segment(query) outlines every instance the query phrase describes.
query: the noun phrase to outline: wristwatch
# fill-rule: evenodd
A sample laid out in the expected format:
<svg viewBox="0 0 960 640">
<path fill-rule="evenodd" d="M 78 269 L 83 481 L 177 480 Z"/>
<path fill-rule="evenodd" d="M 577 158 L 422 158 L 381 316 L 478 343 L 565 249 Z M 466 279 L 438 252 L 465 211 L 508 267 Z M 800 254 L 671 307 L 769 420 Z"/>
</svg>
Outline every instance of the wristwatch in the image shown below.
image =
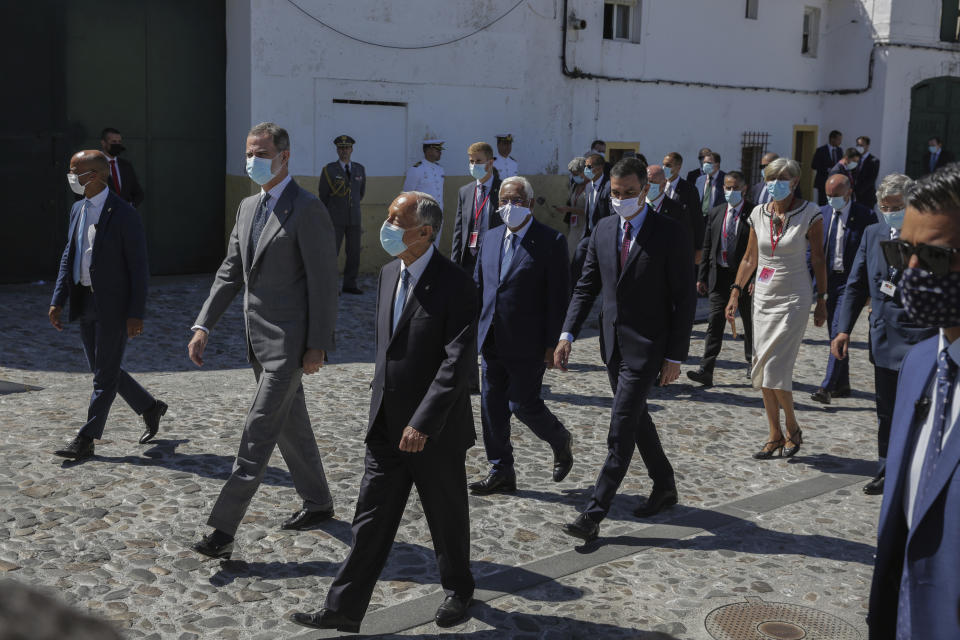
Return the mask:
<svg viewBox="0 0 960 640">
<path fill-rule="evenodd" d="M 742 294 L 743 290 L 741 286 L 735 283 L 730 286 L 730 290 L 731 292 L 735 289 L 740 293 Z"/>
<path fill-rule="evenodd" d="M 827 293 L 817 293 L 816 296 L 818 301 L 821 300 L 825 301 L 829 298 Z"/>
</svg>

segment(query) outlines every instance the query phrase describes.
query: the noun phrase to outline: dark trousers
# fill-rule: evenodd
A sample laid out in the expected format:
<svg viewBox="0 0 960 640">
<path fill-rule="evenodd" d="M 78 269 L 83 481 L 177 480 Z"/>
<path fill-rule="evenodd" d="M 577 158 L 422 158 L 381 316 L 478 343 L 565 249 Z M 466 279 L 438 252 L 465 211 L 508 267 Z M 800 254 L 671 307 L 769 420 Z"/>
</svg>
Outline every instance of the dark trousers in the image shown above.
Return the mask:
<svg viewBox="0 0 960 640">
<path fill-rule="evenodd" d="M 647 397 L 649 390 L 658 377 L 662 362 L 649 362 L 645 369 L 639 371 L 631 369 L 624 363 L 617 348 L 607 366 L 609 379 L 614 395 L 610 426 L 607 439 L 608 454 L 599 475 L 592 498 L 585 512 L 596 522 L 601 521 L 606 515 L 630 464 L 634 445 L 638 449 L 656 490 L 675 486 L 674 471 L 663 449 L 655 426 L 648 412 Z"/>
<path fill-rule="evenodd" d="M 724 332 L 728 322 L 725 316 L 725 309 L 730 297 L 730 286 L 735 281 L 736 270 L 728 267 L 717 266 L 716 285 L 709 295 L 710 306 L 705 341 L 704 354 L 700 362 L 700 369 L 706 372 L 712 376 L 717 358 L 721 349 Z M 742 292 L 739 297 L 738 308 L 743 325 L 744 355 L 747 362 L 751 362 L 753 353 L 752 334 L 751 297 Z"/>
<path fill-rule="evenodd" d="M 886 458 L 889 440 L 898 380 L 898 371 L 883 367 L 875 366 L 875 384 L 876 406 L 878 421 L 878 454 L 880 458 Z"/>
<path fill-rule="evenodd" d="M 585 236 L 578 244 L 575 250 L 571 261 L 570 270 L 570 275 L 571 291 L 575 289 L 576 285 L 580 278 L 588 249 L 589 241 L 589 236 Z"/>
<path fill-rule="evenodd" d="M 102 437 L 106 420 L 113 402 L 118 393 L 139 416 L 155 404 L 155 399 L 122 368 L 122 360 L 127 342 L 126 318 L 98 319 L 94 294 L 87 288 L 83 289 L 87 292 L 79 299 L 82 306 L 80 318 L 80 333 L 84 351 L 90 370 L 94 373 L 93 389 L 88 410 L 87 421 L 77 433 L 97 440 Z"/>
<path fill-rule="evenodd" d="M 336 250 L 339 255 L 344 238 L 346 238 L 346 258 L 343 277 L 343 288 L 355 288 L 357 285 L 357 278 L 359 269 L 361 245 L 362 230 L 360 225 L 349 225 L 347 226 L 335 226 L 335 230 Z"/>
<path fill-rule="evenodd" d="M 446 594 L 466 598 L 472 597 L 475 584 L 469 567 L 470 534 L 464 451 L 450 451 L 434 447 L 430 441 L 420 453 L 403 453 L 383 435 L 386 429 L 378 422 L 366 446 L 365 466 L 352 527 L 352 544 L 349 554 L 340 567 L 327 594 L 325 606 L 359 622 L 364 616 L 377 580 L 385 565 L 409 497 L 411 486 L 416 486 L 433 542 L 443 589 Z"/>
<path fill-rule="evenodd" d="M 828 274 L 827 321 L 831 343 L 840 331 L 839 322 L 838 303 L 844 292 L 847 277 L 847 273 L 838 273 L 830 271 Z M 837 360 L 831 352 L 828 356 L 828 361 L 825 376 L 820 386 L 831 392 L 850 389 L 849 368 L 850 352 L 844 360 Z"/>
<path fill-rule="evenodd" d="M 488 338 L 483 350 L 482 369 L 481 421 L 486 454 L 494 472 L 512 472 L 514 463 L 513 451 L 510 439 L 510 419 L 512 414 L 539 438 L 547 442 L 554 451 L 562 449 L 566 444 L 570 434 L 556 417 L 546 406 L 541 397 L 542 379 L 546 368 L 542 359 L 538 361 L 501 359 L 498 355 L 492 338 Z"/>
<path fill-rule="evenodd" d="M 247 415 L 239 450 L 231 472 L 220 493 L 208 519 L 208 525 L 233 536 L 262 480 L 275 447 L 279 447 L 306 510 L 325 510 L 332 507 L 332 499 L 325 476 L 320 455 L 310 423 L 301 382 L 302 369 L 277 372 L 265 372 L 255 360 L 253 365 L 258 387 L 253 403 Z"/>
</svg>

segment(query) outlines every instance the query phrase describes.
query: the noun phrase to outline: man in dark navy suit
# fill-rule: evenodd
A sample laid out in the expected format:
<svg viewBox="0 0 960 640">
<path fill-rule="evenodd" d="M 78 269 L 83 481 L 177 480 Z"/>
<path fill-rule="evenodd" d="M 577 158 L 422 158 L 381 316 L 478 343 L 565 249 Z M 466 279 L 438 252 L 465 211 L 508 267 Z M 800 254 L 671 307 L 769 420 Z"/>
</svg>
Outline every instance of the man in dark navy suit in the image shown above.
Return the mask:
<svg viewBox="0 0 960 640">
<path fill-rule="evenodd" d="M 721 156 L 714 151 L 706 154 L 701 165 L 701 176 L 697 178 L 695 185 L 698 191 L 700 201 L 699 214 L 705 219 L 711 209 L 724 203 L 723 189 L 725 172 L 720 169 Z"/>
<path fill-rule="evenodd" d="M 117 392 L 142 419 L 146 428 L 139 441 L 144 444 L 155 436 L 168 405 L 155 399 L 122 368 L 122 360 L 127 341 L 142 333 L 149 275 L 144 231 L 139 215 L 133 207 L 107 188 L 111 173 L 107 160 L 98 150 L 79 151 L 71 158 L 68 182 L 75 193 L 84 197 L 74 203 L 70 215 L 69 232 L 48 314 L 51 324 L 60 332 L 63 327 L 61 317 L 64 304 L 70 302 L 69 321 L 79 320 L 84 352 L 94 377 L 94 389 L 88 410 L 87 420 L 72 441 L 53 452 L 58 456 L 78 460 L 94 455 L 94 440 L 102 437 L 107 416 Z"/>
<path fill-rule="evenodd" d="M 678 379 L 681 363 L 687 357 L 696 304 L 693 268 L 693 251 L 687 235 L 679 224 L 664 216 L 653 214 L 644 201 L 649 188 L 645 164 L 631 157 L 618 162 L 611 170 L 611 204 L 617 215 L 602 219 L 591 238 L 583 273 L 574 290 L 555 355 L 555 364 L 565 371 L 575 336 L 579 333 L 597 296 L 602 294 L 601 352 L 614 395 L 607 455 L 587 509 L 572 523 L 565 525 L 564 532 L 587 541 L 595 539 L 632 458 L 634 445 L 639 450 L 654 485 L 647 502 L 634 512 L 638 517 L 648 517 L 678 502 L 673 469 L 664 452 L 654 424 L 647 409 L 647 393 L 656 380 L 662 387 Z"/>
<path fill-rule="evenodd" d="M 557 344 L 569 296 L 568 257 L 565 237 L 533 218 L 534 189 L 526 178 L 516 176 L 504 179 L 499 194 L 500 212 L 505 224 L 488 231 L 480 252 L 474 277 L 480 293 L 481 308 L 478 326 L 478 341 L 482 357 L 481 419 L 484 443 L 491 469 L 487 477 L 470 485 L 471 492 L 482 494 L 516 490 L 513 450 L 510 441 L 510 417 L 514 416 L 550 445 L 554 453 L 553 482 L 563 481 L 572 467 L 571 435 L 541 399 L 542 380 L 546 367 L 553 368 L 553 354 Z"/>
<path fill-rule="evenodd" d="M 570 263 L 570 281 L 572 287 L 579 279 L 586 256 L 590 236 L 598 224 L 599 220 L 609 215 L 609 177 L 604 171 L 604 157 L 595 151 L 591 151 L 586 155 L 584 174 L 587 181 L 585 187 L 586 197 L 585 224 L 583 230 L 583 236 L 579 241 Z"/>
<path fill-rule="evenodd" d="M 696 265 L 700 263 L 703 238 L 706 220 L 702 215 L 701 202 L 695 185 L 680 176 L 683 160 L 682 156 L 677 152 L 670 152 L 664 157 L 662 166 L 666 181 L 664 188 L 666 195 L 681 205 L 693 231 L 693 245 Z"/>
<path fill-rule="evenodd" d="M 443 628 L 464 621 L 475 587 L 469 564 L 470 534 L 465 462 L 466 451 L 476 441 L 468 384 L 469 368 L 475 368 L 476 289 L 469 275 L 434 249 L 433 240 L 442 220 L 442 210 L 430 194 L 404 191 L 391 203 L 380 236 L 385 250 L 397 258 L 380 269 L 376 318 L 376 358 L 366 442 L 365 468 L 352 527 L 353 544 L 330 587 L 324 608 L 315 613 L 293 613 L 293 621 L 308 627 L 358 631 L 379 575 L 387 560 L 412 487 L 416 487 L 432 537 L 446 599 L 437 610 L 434 621 Z"/>
<path fill-rule="evenodd" d="M 852 200 L 852 186 L 847 176 L 836 174 L 827 179 L 825 190 L 829 203 L 821 209 L 826 234 L 824 252 L 827 262 L 827 314 L 831 340 L 840 332 L 838 310 L 838 301 L 842 296 L 866 227 L 877 222 L 875 213 Z M 829 405 L 832 397 L 848 397 L 850 392 L 849 359 L 839 360 L 830 353 L 824 378 L 818 390 L 811 394 L 811 399 Z"/>
<path fill-rule="evenodd" d="M 914 346 L 903 361 L 897 389 L 887 462 L 887 478 L 878 527 L 877 550 L 867 620 L 871 640 L 954 639 L 960 634 L 960 541 L 956 535 L 960 528 L 960 395 L 957 374 L 960 357 L 960 165 L 952 163 L 908 187 L 906 211 L 899 239 L 885 242 L 884 253 L 891 267 L 903 272 L 898 287 L 906 311 L 915 324 L 938 329 L 938 334 Z"/>
<path fill-rule="evenodd" d="M 935 136 L 928 140 L 928 149 L 924 153 L 921 163 L 921 167 L 922 175 L 930 173 L 953 162 L 954 158 L 953 153 L 943 148 L 942 142 L 940 138 Z"/>
<path fill-rule="evenodd" d="M 880 461 L 878 473 L 863 489 L 867 495 L 877 495 L 883 492 L 889 436 L 900 367 L 904 357 L 912 346 L 936 333 L 935 329 L 917 326 L 905 312 L 899 290 L 902 271 L 891 267 L 884 256 L 881 242 L 898 239 L 905 212 L 905 190 L 912 181 L 904 174 L 891 174 L 883 179 L 876 195 L 881 221 L 867 227 L 861 240 L 842 295 L 837 301 L 838 331 L 831 344 L 831 355 L 840 360 L 846 359 L 851 334 L 861 311 L 869 300 L 871 308 L 869 325 L 870 351 L 875 371 L 875 390 L 878 425 L 878 450 Z"/>
<path fill-rule="evenodd" d="M 857 178 L 854 185 L 855 201 L 868 208 L 873 209 L 877 202 L 876 191 L 880 160 L 870 152 L 871 139 L 867 136 L 861 136 L 856 139 L 856 149 L 860 154 L 859 166 L 857 170 Z"/>
<path fill-rule="evenodd" d="M 822 206 L 826 205 L 827 199 L 825 191 L 825 184 L 831 169 L 842 159 L 842 132 L 833 129 L 828 136 L 828 143 L 816 149 L 810 166 L 815 172 L 814 186 L 817 190 L 818 196 L 818 204 Z"/>
<path fill-rule="evenodd" d="M 487 230 L 497 227 L 503 223 L 498 213 L 498 195 L 501 181 L 494 167 L 494 156 L 492 147 L 484 142 L 475 142 L 468 147 L 468 163 L 470 174 L 475 179 L 460 188 L 451 249 L 451 259 L 471 275 L 474 271 L 477 255 Z"/>
</svg>

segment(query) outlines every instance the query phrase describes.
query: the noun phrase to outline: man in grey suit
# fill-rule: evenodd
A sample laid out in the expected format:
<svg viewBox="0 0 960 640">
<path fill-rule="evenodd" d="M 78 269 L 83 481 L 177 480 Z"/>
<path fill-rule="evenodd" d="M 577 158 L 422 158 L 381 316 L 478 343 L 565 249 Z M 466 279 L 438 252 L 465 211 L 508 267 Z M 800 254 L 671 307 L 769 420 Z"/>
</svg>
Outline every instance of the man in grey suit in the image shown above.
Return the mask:
<svg viewBox="0 0 960 640">
<path fill-rule="evenodd" d="M 352 294 L 363 294 L 357 285 L 362 236 L 360 203 L 365 193 L 365 170 L 362 164 L 351 161 L 354 139 L 347 135 L 341 135 L 334 139 L 337 150 L 338 160 L 327 164 L 322 171 L 318 187 L 318 194 L 322 203 L 327 207 L 336 232 L 336 254 L 339 254 L 344 238 L 346 238 L 345 263 L 342 292 Z"/>
<path fill-rule="evenodd" d="M 252 128 L 246 140 L 247 174 L 263 188 L 260 193 L 242 200 L 224 261 L 193 327 L 195 333 L 187 348 L 192 361 L 200 367 L 210 331 L 237 294 L 243 291 L 248 356 L 257 381 L 257 392 L 246 420 L 237 459 L 207 522 L 215 530 L 193 546 L 196 551 L 214 558 L 229 558 L 233 550 L 233 537 L 264 474 L 275 445 L 279 447 L 304 506 L 281 526 L 285 529 L 305 529 L 333 516 L 333 504 L 305 404 L 301 375 L 318 372 L 327 351 L 333 347 L 337 302 L 337 269 L 333 227 L 326 209 L 315 196 L 300 188 L 288 174 L 289 140 L 287 132 L 273 123 L 262 123 Z"/>
</svg>

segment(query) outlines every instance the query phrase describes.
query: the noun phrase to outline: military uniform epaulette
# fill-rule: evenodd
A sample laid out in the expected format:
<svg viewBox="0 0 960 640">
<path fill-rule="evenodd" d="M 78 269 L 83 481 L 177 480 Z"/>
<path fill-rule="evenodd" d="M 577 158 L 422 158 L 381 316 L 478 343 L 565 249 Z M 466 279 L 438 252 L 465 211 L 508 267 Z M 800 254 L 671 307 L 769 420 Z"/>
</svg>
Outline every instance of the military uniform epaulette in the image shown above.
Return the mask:
<svg viewBox="0 0 960 640">
<path fill-rule="evenodd" d="M 419 167 L 422 163 L 422 161 L 418 161 L 412 166 L 415 167 Z"/>
</svg>

